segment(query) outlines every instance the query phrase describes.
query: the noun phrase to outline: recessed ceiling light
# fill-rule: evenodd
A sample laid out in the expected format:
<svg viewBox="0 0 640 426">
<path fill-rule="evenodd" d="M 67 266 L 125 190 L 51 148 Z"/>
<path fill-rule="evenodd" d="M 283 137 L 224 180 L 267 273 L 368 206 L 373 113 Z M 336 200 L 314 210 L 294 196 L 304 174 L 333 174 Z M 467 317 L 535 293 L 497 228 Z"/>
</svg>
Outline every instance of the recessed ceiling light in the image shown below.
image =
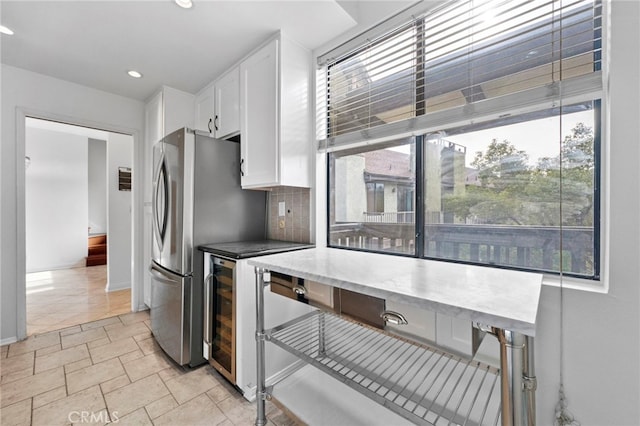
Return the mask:
<svg viewBox="0 0 640 426">
<path fill-rule="evenodd" d="M 190 0 L 175 0 L 175 3 L 181 7 L 187 9 L 191 8 L 193 5 L 192 1 Z"/>
<path fill-rule="evenodd" d="M 141 78 L 142 76 L 142 74 L 134 70 L 130 70 L 129 72 L 128 70 L 128 75 L 134 78 Z"/>
<path fill-rule="evenodd" d="M 6 34 L 9 35 L 13 35 L 14 33 L 12 30 L 7 27 L 3 25 L 0 25 L 0 33 Z"/>
</svg>

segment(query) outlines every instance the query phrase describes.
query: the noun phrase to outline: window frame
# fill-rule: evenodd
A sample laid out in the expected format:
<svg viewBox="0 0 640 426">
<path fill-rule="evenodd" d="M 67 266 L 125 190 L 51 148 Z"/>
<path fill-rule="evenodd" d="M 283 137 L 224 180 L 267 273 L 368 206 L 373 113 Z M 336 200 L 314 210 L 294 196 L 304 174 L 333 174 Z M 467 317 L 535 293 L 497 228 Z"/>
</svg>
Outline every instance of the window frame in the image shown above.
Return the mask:
<svg viewBox="0 0 640 426">
<path fill-rule="evenodd" d="M 516 267 L 508 265 L 498 265 L 424 256 L 424 210 L 423 199 L 424 195 L 423 180 L 423 142 L 416 140 L 416 184 L 414 201 L 416 220 L 416 254 L 393 253 L 350 247 L 335 246 L 331 245 L 330 217 L 331 203 L 329 191 L 330 174 L 329 157 L 332 152 L 357 146 L 374 146 L 379 142 L 409 136 L 420 138 L 419 133 L 429 132 L 429 128 L 409 132 L 398 131 L 402 127 L 396 126 L 398 130 L 385 133 L 370 135 L 370 139 L 363 142 L 348 137 L 338 145 L 332 145 L 332 137 L 320 141 L 320 150 L 324 149 L 326 165 L 326 246 L 335 248 L 373 252 L 394 255 L 416 257 L 425 259 L 477 265 L 502 269 L 513 269 L 543 273 L 549 283 L 553 284 L 564 277 L 570 278 L 580 289 L 584 283 L 590 289 L 600 290 L 593 285 L 604 279 L 603 272 L 606 268 L 605 249 L 606 249 L 605 214 L 602 208 L 605 194 L 602 189 L 606 185 L 602 178 L 606 174 L 605 147 L 603 140 L 607 134 L 604 125 L 606 94 L 606 84 L 598 91 L 585 91 L 582 86 L 589 86 L 589 81 L 569 82 L 571 95 L 567 101 L 585 100 L 590 99 L 594 102 L 594 183 L 593 194 L 594 198 L 593 253 L 595 264 L 592 276 L 574 275 L 567 271 L 550 271 Z M 603 62 L 607 65 L 606 38 L 608 27 L 606 1 L 595 0 L 594 7 L 602 7 L 601 21 Z M 456 112 L 436 120 L 431 130 L 447 128 L 439 122 L 449 122 L 451 127 L 468 124 L 466 117 L 456 117 Z M 600 62 L 592 74 L 581 80 L 598 79 L 605 80 L 607 67 Z M 514 114 L 539 110 L 549 102 L 543 99 L 534 99 L 532 103 Z M 501 115 L 490 107 L 486 115 L 477 121 L 484 122 Z M 417 92 L 415 109 L 419 109 L 424 101 Z M 327 126 L 329 118 L 328 111 L 326 111 Z M 326 131 L 321 129 L 319 135 Z M 558 98 L 562 104 L 564 99 Z"/>
</svg>

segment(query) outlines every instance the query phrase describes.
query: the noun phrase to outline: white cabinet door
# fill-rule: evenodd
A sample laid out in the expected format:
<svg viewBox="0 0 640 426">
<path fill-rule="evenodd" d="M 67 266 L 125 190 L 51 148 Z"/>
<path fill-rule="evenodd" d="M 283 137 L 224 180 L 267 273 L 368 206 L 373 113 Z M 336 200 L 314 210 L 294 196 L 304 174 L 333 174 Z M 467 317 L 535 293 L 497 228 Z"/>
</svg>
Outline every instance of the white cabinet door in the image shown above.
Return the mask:
<svg viewBox="0 0 640 426">
<path fill-rule="evenodd" d="M 163 94 L 163 105 L 164 115 L 163 119 L 164 125 L 164 129 L 163 137 L 183 127 L 193 128 L 194 124 L 194 105 L 195 95 L 165 86 L 164 86 L 162 90 Z"/>
<path fill-rule="evenodd" d="M 195 105 L 195 129 L 208 132 L 213 136 L 214 126 L 214 86 L 212 84 L 207 86 L 196 96 Z"/>
<path fill-rule="evenodd" d="M 279 177 L 278 158 L 279 154 L 278 139 L 278 111 L 277 98 L 279 89 L 278 52 L 279 40 L 274 40 L 268 44 L 240 64 L 241 86 L 241 103 L 242 107 L 241 116 L 241 183 L 244 187 L 277 185 Z"/>
<path fill-rule="evenodd" d="M 215 82 L 214 90 L 215 94 L 215 111 L 213 123 L 216 138 L 224 138 L 240 133 L 240 74 L 239 67 L 236 67 Z"/>
</svg>

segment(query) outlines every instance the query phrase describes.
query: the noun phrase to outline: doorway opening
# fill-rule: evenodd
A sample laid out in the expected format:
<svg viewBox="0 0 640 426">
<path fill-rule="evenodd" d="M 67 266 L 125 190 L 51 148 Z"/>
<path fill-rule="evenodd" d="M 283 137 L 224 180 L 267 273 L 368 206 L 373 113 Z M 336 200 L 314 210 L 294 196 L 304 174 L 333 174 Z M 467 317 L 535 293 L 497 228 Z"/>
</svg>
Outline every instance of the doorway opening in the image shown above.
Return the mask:
<svg viewBox="0 0 640 426">
<path fill-rule="evenodd" d="M 133 165 L 133 136 L 46 120 L 25 117 L 25 196 L 26 306 L 27 335 L 43 333 L 109 317 L 131 311 L 132 205 L 130 173 Z M 129 181 L 123 183 L 123 170 L 128 170 Z"/>
</svg>

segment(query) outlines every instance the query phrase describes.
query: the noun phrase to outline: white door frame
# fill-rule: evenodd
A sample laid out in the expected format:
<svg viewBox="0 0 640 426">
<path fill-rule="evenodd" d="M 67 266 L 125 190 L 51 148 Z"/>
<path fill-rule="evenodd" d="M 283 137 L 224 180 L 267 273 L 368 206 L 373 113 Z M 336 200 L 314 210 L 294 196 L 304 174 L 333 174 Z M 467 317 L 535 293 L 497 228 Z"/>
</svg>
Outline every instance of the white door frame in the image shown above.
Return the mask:
<svg viewBox="0 0 640 426">
<path fill-rule="evenodd" d="M 16 163 L 17 167 L 16 176 L 16 233 L 17 241 L 16 245 L 17 337 L 19 341 L 27 336 L 26 317 L 26 269 L 25 178 L 24 164 L 26 140 L 26 118 L 29 117 L 97 129 L 109 132 L 131 135 L 133 139 L 133 167 L 134 177 L 132 185 L 132 224 L 131 311 L 146 309 L 143 300 L 143 246 L 142 241 L 143 219 L 143 183 L 144 153 L 142 135 L 139 130 L 117 126 L 111 124 L 80 119 L 49 112 L 37 111 L 24 108 L 16 108 Z"/>
</svg>

